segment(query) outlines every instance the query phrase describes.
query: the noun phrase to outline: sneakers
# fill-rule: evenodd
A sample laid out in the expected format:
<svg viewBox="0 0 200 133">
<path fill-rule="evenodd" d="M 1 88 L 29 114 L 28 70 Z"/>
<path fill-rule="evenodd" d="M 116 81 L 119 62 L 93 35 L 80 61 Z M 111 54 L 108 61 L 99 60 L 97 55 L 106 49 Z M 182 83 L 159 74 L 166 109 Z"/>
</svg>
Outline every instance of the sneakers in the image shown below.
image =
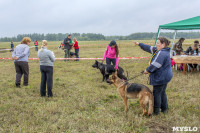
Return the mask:
<svg viewBox="0 0 200 133">
<path fill-rule="evenodd" d="M 20 83 L 15 83 L 16 87 L 19 88 L 20 88 Z"/>
</svg>

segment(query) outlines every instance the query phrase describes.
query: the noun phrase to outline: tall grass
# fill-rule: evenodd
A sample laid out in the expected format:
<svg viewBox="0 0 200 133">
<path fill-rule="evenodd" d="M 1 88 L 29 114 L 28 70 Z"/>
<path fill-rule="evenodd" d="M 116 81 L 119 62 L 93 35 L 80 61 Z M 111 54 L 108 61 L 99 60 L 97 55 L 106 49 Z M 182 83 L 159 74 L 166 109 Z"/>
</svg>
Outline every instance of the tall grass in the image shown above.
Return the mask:
<svg viewBox="0 0 200 133">
<path fill-rule="evenodd" d="M 13 61 L 9 60 L 1 60 L 0 63 L 1 68 L 0 75 L 1 80 L 0 81 L 0 132 L 4 133 L 11 132 L 68 132 L 72 133 L 83 132 L 95 133 L 114 132 L 123 132 L 127 133 L 131 132 L 140 133 L 172 132 L 172 127 L 181 126 L 198 127 L 198 132 L 200 129 L 200 103 L 199 105 L 200 97 L 200 72 L 189 72 L 185 75 L 179 71 L 173 70 L 174 77 L 167 87 L 167 92 L 169 107 L 169 111 L 166 115 L 162 114 L 157 116 L 147 117 L 141 117 L 142 111 L 137 98 L 129 100 L 129 110 L 127 114 L 124 113 L 124 106 L 121 98 L 113 85 L 109 85 L 102 81 L 102 76 L 98 70 L 91 67 L 94 62 L 93 60 L 86 60 L 77 62 L 73 61 L 66 62 L 62 61 L 56 61 L 54 65 L 53 98 L 44 98 L 40 97 L 40 78 L 39 61 L 29 61 L 30 73 L 29 86 L 18 88 L 15 87 L 15 70 Z M 97 42 L 79 42 L 80 46 L 80 57 L 102 57 L 106 46 L 110 42 L 99 41 Z M 143 59 L 139 60 L 120 60 L 119 65 L 129 72 L 130 77 L 137 75 L 141 71 L 145 69 L 148 65 L 148 59 Z M 127 57 L 136 56 L 134 57 L 146 56 L 150 57 L 151 55 L 142 51 L 139 47 L 134 46 L 131 41 L 118 41 L 121 57 Z M 56 50 L 60 42 L 49 42 L 49 49 L 54 51 L 56 58 L 64 57 L 64 52 L 61 50 Z M 144 75 L 130 81 L 147 85 L 152 91 L 152 87 L 147 84 L 148 76 Z M 12 57 L 10 52 L 0 53 L 0 57 Z M 30 57 L 37 57 L 37 51 L 36 53 L 32 47 Z M 1 48 L 9 47 L 9 43 L 0 43 Z M 155 43 L 151 39 L 144 42 Z M 183 47 L 185 49 L 190 45 L 187 45 Z"/>
</svg>

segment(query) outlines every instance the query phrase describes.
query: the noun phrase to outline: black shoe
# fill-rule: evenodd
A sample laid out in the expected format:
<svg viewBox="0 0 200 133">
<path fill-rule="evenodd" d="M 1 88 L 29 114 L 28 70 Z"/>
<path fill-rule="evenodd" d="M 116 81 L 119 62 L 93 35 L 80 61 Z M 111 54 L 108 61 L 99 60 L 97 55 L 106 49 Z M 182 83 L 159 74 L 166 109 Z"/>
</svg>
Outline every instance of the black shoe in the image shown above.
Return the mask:
<svg viewBox="0 0 200 133">
<path fill-rule="evenodd" d="M 16 87 L 19 88 L 20 88 L 20 83 L 16 83 Z"/>
<path fill-rule="evenodd" d="M 153 115 L 159 115 L 160 113 L 160 108 L 154 108 L 154 112 Z"/>
<path fill-rule="evenodd" d="M 167 114 L 168 113 L 168 109 L 164 109 L 166 110 L 161 110 L 161 111 L 163 114 Z"/>
<path fill-rule="evenodd" d="M 28 86 L 28 84 L 24 84 L 24 86 Z"/>
</svg>

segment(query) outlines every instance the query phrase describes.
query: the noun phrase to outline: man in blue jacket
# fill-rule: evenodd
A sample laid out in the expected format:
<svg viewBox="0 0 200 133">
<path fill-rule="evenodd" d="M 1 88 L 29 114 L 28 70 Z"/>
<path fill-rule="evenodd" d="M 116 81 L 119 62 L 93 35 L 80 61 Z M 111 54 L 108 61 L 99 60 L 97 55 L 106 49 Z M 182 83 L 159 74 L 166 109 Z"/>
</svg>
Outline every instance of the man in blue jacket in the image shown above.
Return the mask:
<svg viewBox="0 0 200 133">
<path fill-rule="evenodd" d="M 157 115 L 160 113 L 160 108 L 162 113 L 164 113 L 167 111 L 168 107 L 167 96 L 165 91 L 166 91 L 167 86 L 168 82 L 172 79 L 173 75 L 171 67 L 170 52 L 170 48 L 168 47 L 170 43 L 171 42 L 167 39 L 163 37 L 159 37 L 157 40 L 157 42 L 156 47 L 150 46 L 142 43 L 136 42 L 135 43 L 135 44 L 140 46 L 143 50 L 153 54 L 153 55 L 149 63 L 149 65 L 144 72 L 144 74 L 149 74 L 150 76 L 150 85 L 153 85 L 154 104 L 154 114 Z"/>
</svg>

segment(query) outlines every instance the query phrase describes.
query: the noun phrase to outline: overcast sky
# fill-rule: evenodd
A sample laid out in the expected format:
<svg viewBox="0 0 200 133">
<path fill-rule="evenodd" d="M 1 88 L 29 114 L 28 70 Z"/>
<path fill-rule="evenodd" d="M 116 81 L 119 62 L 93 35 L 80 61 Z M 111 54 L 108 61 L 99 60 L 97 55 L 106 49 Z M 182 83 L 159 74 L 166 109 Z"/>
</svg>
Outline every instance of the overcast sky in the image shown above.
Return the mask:
<svg viewBox="0 0 200 133">
<path fill-rule="evenodd" d="M 141 32 L 157 32 L 158 27 L 159 25 L 181 20 L 197 16 L 199 16 L 200 12 L 200 0 L 0 0 L 0 37 L 8 36 L 9 37 L 18 35 L 16 34 L 37 33 L 82 33 L 101 33 L 104 35 L 128 35 L 132 33 Z"/>
</svg>

